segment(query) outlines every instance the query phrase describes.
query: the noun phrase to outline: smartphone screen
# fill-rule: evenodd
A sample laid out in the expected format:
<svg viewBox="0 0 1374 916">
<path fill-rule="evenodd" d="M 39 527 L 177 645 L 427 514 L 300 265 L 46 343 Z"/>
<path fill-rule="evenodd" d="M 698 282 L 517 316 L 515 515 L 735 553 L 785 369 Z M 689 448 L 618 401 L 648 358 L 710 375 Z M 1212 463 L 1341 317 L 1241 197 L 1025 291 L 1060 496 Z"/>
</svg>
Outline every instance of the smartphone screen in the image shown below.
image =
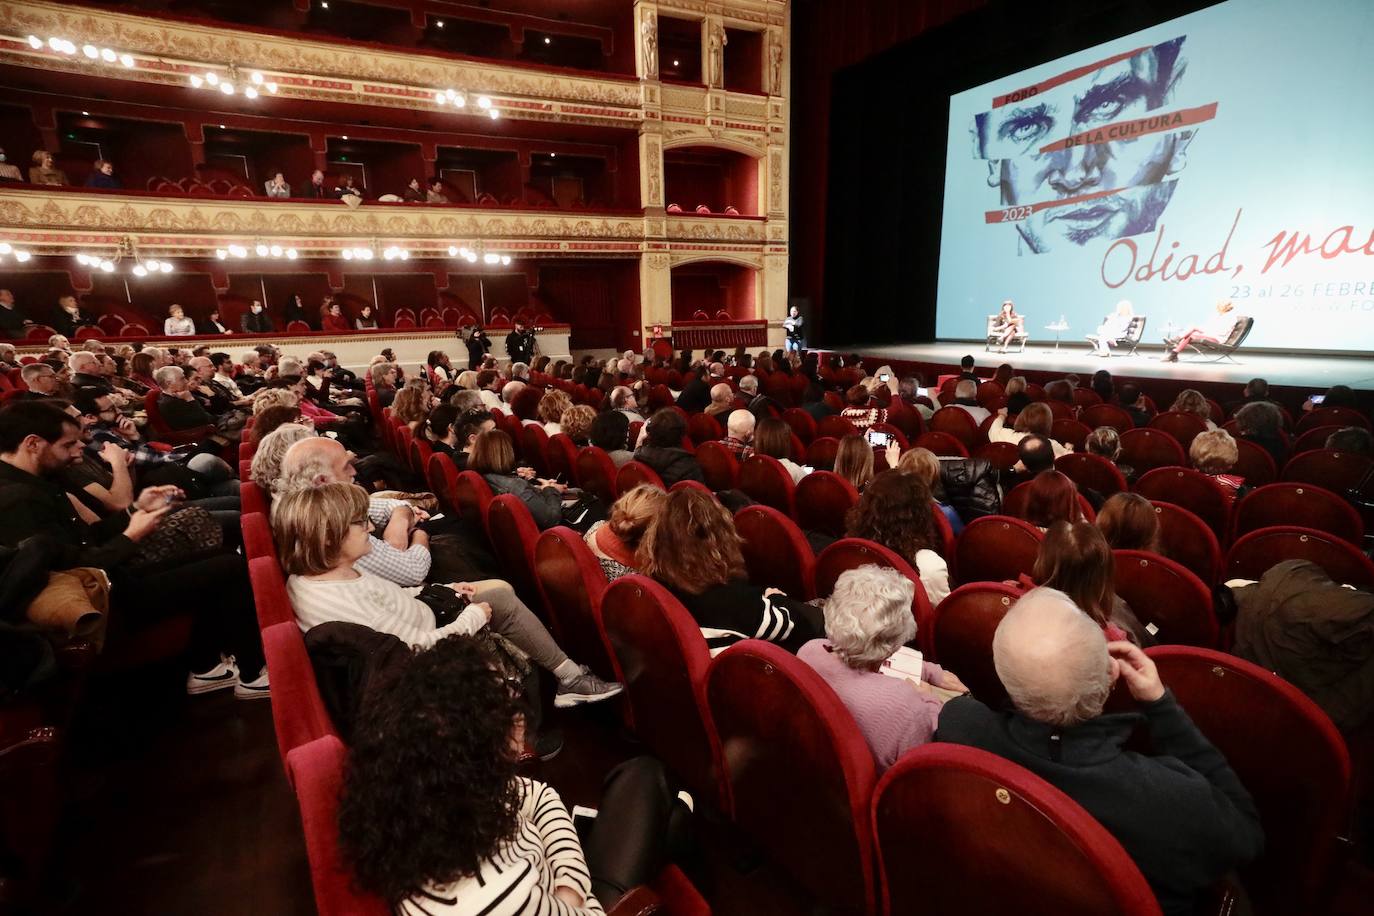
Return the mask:
<svg viewBox="0 0 1374 916">
<path fill-rule="evenodd" d="M 879 374 L 879 381 L 886 383 L 890 381 L 891 376 L 887 373 Z"/>
<path fill-rule="evenodd" d="M 867 434 L 867 438 L 870 445 L 876 448 L 885 448 L 891 443 L 892 439 L 891 434 L 885 432 L 869 430 Z"/>
<path fill-rule="evenodd" d="M 1313 395 L 1310 399 L 1311 403 L 1315 405 L 1321 405 L 1324 401 L 1324 395 Z"/>
</svg>

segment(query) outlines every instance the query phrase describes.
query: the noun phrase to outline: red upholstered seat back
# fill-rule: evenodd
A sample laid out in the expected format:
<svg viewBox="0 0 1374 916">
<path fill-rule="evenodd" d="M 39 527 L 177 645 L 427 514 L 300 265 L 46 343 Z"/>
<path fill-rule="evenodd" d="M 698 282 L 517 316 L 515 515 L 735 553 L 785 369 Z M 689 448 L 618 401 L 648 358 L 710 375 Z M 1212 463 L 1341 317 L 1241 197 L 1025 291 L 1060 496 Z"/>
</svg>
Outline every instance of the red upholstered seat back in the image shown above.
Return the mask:
<svg viewBox="0 0 1374 916">
<path fill-rule="evenodd" d="M 571 438 L 562 432 L 548 438 L 547 449 L 547 457 L 550 475 L 560 478 L 570 486 L 578 485 L 576 462 L 578 449 Z"/>
<path fill-rule="evenodd" d="M 739 463 L 732 452 L 719 442 L 706 441 L 699 444 L 695 453 L 696 460 L 701 468 L 707 487 L 713 491 L 719 491 L 733 488 L 737 485 L 739 470 Z"/>
<path fill-rule="evenodd" d="M 1134 421 L 1129 413 L 1119 406 L 1112 404 L 1094 404 L 1083 409 L 1080 414 L 1079 420 L 1091 429 L 1107 426 L 1116 429 L 1119 433 L 1123 433 L 1135 427 Z"/>
<path fill-rule="evenodd" d="M 262 513 L 243 513 L 240 518 L 245 557 L 250 560 L 259 557 L 268 557 L 276 560 L 276 549 L 267 515 Z"/>
<path fill-rule="evenodd" d="M 485 529 L 486 525 L 487 510 L 493 498 L 493 494 L 489 485 L 482 476 L 472 471 L 459 472 L 454 488 L 455 500 L 459 508 L 460 514 L 475 524 Z"/>
<path fill-rule="evenodd" d="M 1006 693 L 993 665 L 992 640 L 997 626 L 1021 594 L 1020 588 L 993 582 L 977 582 L 959 586 L 935 608 L 934 643 L 941 665 L 956 673 L 975 696 L 991 708 L 999 708 L 1006 700 Z"/>
<path fill-rule="evenodd" d="M 1140 475 L 1156 468 L 1187 465 L 1187 456 L 1183 449 L 1171 435 L 1156 429 L 1131 429 L 1120 435 L 1122 450 L 1121 463 L 1134 469 Z"/>
<path fill-rule="evenodd" d="M 1374 586 L 1374 562 L 1348 542 L 1338 537 L 1313 529 L 1291 526 L 1274 526 L 1249 532 L 1236 540 L 1226 557 L 1223 576 L 1228 578 L 1260 579 L 1265 571 L 1283 560 L 1304 559 L 1321 566 L 1335 582 L 1356 586 Z"/>
<path fill-rule="evenodd" d="M 1016 486 L 1006 494 L 1003 500 L 1002 511 L 1006 515 L 1025 520 L 1030 494 L 1030 481 Z M 1091 505 L 1081 493 L 1077 493 L 1077 500 L 1082 518 L 1090 522 L 1095 521 L 1095 513 Z"/>
<path fill-rule="evenodd" d="M 251 479 L 241 477 L 240 488 L 240 496 L 241 510 L 242 514 L 260 513 L 266 515 L 269 511 L 270 507 L 265 494 Z"/>
<path fill-rule="evenodd" d="M 570 657 L 590 666 L 601 678 L 613 680 L 617 677 L 603 633 L 600 620 L 600 605 L 607 583 L 600 564 L 577 532 L 563 525 L 546 530 L 540 535 L 534 549 L 534 568 L 547 600 L 552 627 L 559 644 Z"/>
<path fill-rule="evenodd" d="M 1316 486 L 1300 483 L 1277 483 L 1251 490 L 1236 506 L 1234 530 L 1236 537 L 1260 528 L 1281 525 L 1295 525 L 1311 528 L 1338 536 L 1360 547 L 1364 533 L 1364 523 L 1358 512 L 1338 495 Z"/>
<path fill-rule="evenodd" d="M 316 910 L 319 916 L 389 916 L 391 910 L 381 898 L 362 894 L 355 889 L 353 876 L 344 863 L 339 846 L 338 812 L 346 751 L 338 737 L 329 735 L 297 748 L 288 755 L 287 768 L 296 789 L 315 898 Z"/>
<path fill-rule="evenodd" d="M 832 472 L 816 470 L 807 475 L 795 487 L 795 503 L 798 523 L 803 530 L 818 531 L 836 538 L 843 537 L 846 529 L 845 520 L 846 514 L 859 500 L 858 490 L 847 480 Z"/>
<path fill-rule="evenodd" d="M 1136 483 L 1136 491 L 1148 499 L 1172 502 L 1189 510 L 1203 520 L 1217 536 L 1219 542 L 1226 543 L 1229 537 L 1232 500 L 1216 481 L 1207 475 L 1193 469 L 1181 467 L 1157 468 L 1145 474 Z"/>
<path fill-rule="evenodd" d="M 522 425 L 520 441 L 524 460 L 534 468 L 539 477 L 546 477 L 550 475 L 548 448 L 549 438 L 542 426 L 526 424 Z"/>
<path fill-rule="evenodd" d="M 981 445 L 972 452 L 972 457 L 988 461 L 994 468 L 1005 471 L 1011 470 L 1019 460 L 1017 446 L 1007 442 L 992 442 Z"/>
<path fill-rule="evenodd" d="M 1059 457 L 1055 462 L 1055 468 L 1070 478 L 1078 487 L 1094 490 L 1106 497 L 1129 489 L 1127 482 L 1121 472 L 1113 463 L 1102 456 L 1088 453 L 1077 452 Z"/>
<path fill-rule="evenodd" d="M 1366 429 L 1371 429 L 1370 419 L 1356 409 L 1337 407 L 1324 407 L 1307 412 L 1297 423 L 1296 432 L 1303 433 L 1311 429 L 1326 426 L 1335 426 L 1339 427 L 1356 426 Z"/>
<path fill-rule="evenodd" d="M 696 793 L 718 800 L 723 810 L 729 811 L 729 790 L 720 774 L 720 748 L 706 699 L 706 674 L 711 657 L 696 622 L 676 598 L 655 581 L 635 574 L 613 581 L 602 596 L 602 619 L 634 721 L 635 734 L 643 744 Z"/>
<path fill-rule="evenodd" d="M 821 419 L 816 425 L 816 437 L 831 437 L 838 440 L 847 435 L 857 434 L 858 430 L 851 421 L 844 417 L 837 415 L 832 415 Z"/>
<path fill-rule="evenodd" d="M 1022 573 L 1030 575 L 1044 534 L 1034 526 L 1020 519 L 1006 516 L 987 516 L 973 520 L 967 525 L 959 537 L 957 545 L 957 566 L 962 582 L 995 582 L 1017 579 Z"/>
<path fill-rule="evenodd" d="M 818 436 L 808 445 L 806 460 L 808 465 L 819 470 L 829 470 L 833 468 L 838 448 L 839 440 L 829 436 Z"/>
<path fill-rule="evenodd" d="M 1330 435 L 1343 427 L 1332 425 L 1323 425 L 1308 428 L 1297 436 L 1292 443 L 1290 451 L 1292 457 L 1308 451 L 1326 448 L 1325 444 Z"/>
<path fill-rule="evenodd" d="M 946 406 L 935 412 L 926 425 L 928 431 L 944 433 L 959 441 L 967 449 L 972 449 L 983 442 L 983 437 L 980 433 L 978 424 L 969 413 L 959 406 Z"/>
<path fill-rule="evenodd" d="M 278 560 L 272 556 L 259 556 L 249 560 L 248 569 L 260 631 L 280 623 L 295 623 L 294 611 L 285 590 L 285 582 Z"/>
<path fill-rule="evenodd" d="M 1219 581 L 1223 559 L 1218 538 L 1202 519 L 1183 507 L 1165 501 L 1152 501 L 1158 519 L 1160 536 L 1159 545 L 1162 554 L 1189 569 L 1210 587 Z"/>
<path fill-rule="evenodd" d="M 817 424 L 814 418 L 807 412 L 798 408 L 789 408 L 783 412 L 781 418 L 787 423 L 797 437 L 801 440 L 803 444 L 809 446 L 817 434 Z"/>
<path fill-rule="evenodd" d="M 431 491 L 436 494 L 442 506 L 448 511 L 458 514 L 460 510 L 457 500 L 457 484 L 459 473 L 453 462 L 446 454 L 435 452 L 429 457 L 426 478 Z"/>
<path fill-rule="evenodd" d="M 1194 414 L 1177 411 L 1168 411 L 1154 416 L 1149 427 L 1170 434 L 1186 452 L 1196 436 L 1207 430 L 1206 422 Z"/>
<path fill-rule="evenodd" d="M 775 645 L 749 639 L 720 654 L 710 665 L 707 687 L 710 708 L 720 739 L 725 770 L 733 801 L 733 820 L 811 896 L 826 904 L 875 912 L 875 886 L 869 806 L 876 776 L 873 756 L 853 719 L 836 695 L 807 664 Z"/>
<path fill-rule="evenodd" d="M 927 744 L 906 755 L 882 776 L 873 798 L 872 817 L 885 913 L 1005 913 L 1010 900 L 1019 916 L 1159 916 L 1160 910 L 1149 885 L 1118 841 L 1076 802 L 1041 778 L 1000 757 L 968 746 Z"/>
<path fill-rule="evenodd" d="M 616 476 L 616 492 L 624 493 L 641 484 L 648 484 L 667 490 L 660 476 L 649 466 L 637 461 L 631 461 L 621 466 Z"/>
<path fill-rule="evenodd" d="M 272 690 L 272 710 L 279 750 L 284 762 L 292 750 L 327 735 L 336 734 L 333 725 L 319 692 L 315 676 L 299 626 L 293 620 L 272 625 L 262 631 L 263 648 Z M 287 773 L 289 780 L 292 774 L 288 766 Z"/>
<path fill-rule="evenodd" d="M 520 498 L 511 493 L 494 497 L 487 511 L 487 532 L 504 574 L 526 605 L 546 619 L 545 602 L 535 573 L 534 552 L 540 532 L 528 508 Z"/>
<path fill-rule="evenodd" d="M 1293 456 L 1284 466 L 1281 477 L 1285 481 L 1310 483 L 1339 494 L 1356 487 L 1367 479 L 1374 459 L 1369 456 L 1335 450 L 1317 449 Z"/>
<path fill-rule="evenodd" d="M 608 454 L 603 450 L 593 445 L 580 449 L 576 457 L 575 466 L 579 483 L 582 488 L 600 498 L 605 504 L 610 505 L 616 497 L 616 469 Z"/>
<path fill-rule="evenodd" d="M 699 413 L 691 416 L 688 421 L 688 434 L 694 444 L 699 445 L 704 442 L 720 440 L 724 437 L 724 432 L 716 418 L 706 413 Z"/>
<path fill-rule="evenodd" d="M 969 450 L 960 440 L 944 432 L 936 430 L 923 433 L 912 443 L 913 447 L 925 448 L 937 456 L 946 457 L 957 457 L 964 458 L 969 457 Z"/>
<path fill-rule="evenodd" d="M 792 597 L 803 601 L 815 597 L 814 558 L 811 548 L 802 531 L 791 518 L 768 506 L 754 505 L 740 510 L 735 516 L 736 529 L 743 541 L 742 551 L 751 582 L 756 585 L 779 588 Z"/>
<path fill-rule="evenodd" d="M 1232 473 L 1243 478 L 1248 485 L 1256 487 L 1266 486 L 1276 481 L 1278 477 L 1278 470 L 1274 459 L 1266 449 L 1251 441 L 1233 436 L 1238 450 L 1238 459 Z"/>
<path fill-rule="evenodd" d="M 1344 739 L 1323 711 L 1294 686 L 1269 671 L 1225 653 L 1180 646 L 1160 646 L 1149 650 L 1161 677 L 1200 730 L 1217 747 L 1251 795 L 1259 811 L 1265 836 L 1264 853 L 1241 873 L 1258 914 L 1316 913 L 1325 911 L 1322 900 L 1332 891 L 1332 866 L 1337 838 L 1346 827 L 1352 766 Z"/>
<path fill-rule="evenodd" d="M 1087 437 L 1093 432 L 1091 428 L 1075 419 L 1055 419 L 1052 424 L 1051 438 L 1079 452 L 1083 451 Z"/>
<path fill-rule="evenodd" d="M 788 470 L 775 458 L 755 454 L 741 463 L 738 487 L 756 501 L 774 508 L 790 516 L 794 516 L 795 485 Z"/>
<path fill-rule="evenodd" d="M 1140 621 L 1160 643 L 1215 647 L 1218 641 L 1219 625 L 1214 613 L 1211 587 L 1181 564 L 1150 552 L 1130 550 L 1114 551 L 1115 565 L 1115 592 L 1129 605 Z"/>
</svg>

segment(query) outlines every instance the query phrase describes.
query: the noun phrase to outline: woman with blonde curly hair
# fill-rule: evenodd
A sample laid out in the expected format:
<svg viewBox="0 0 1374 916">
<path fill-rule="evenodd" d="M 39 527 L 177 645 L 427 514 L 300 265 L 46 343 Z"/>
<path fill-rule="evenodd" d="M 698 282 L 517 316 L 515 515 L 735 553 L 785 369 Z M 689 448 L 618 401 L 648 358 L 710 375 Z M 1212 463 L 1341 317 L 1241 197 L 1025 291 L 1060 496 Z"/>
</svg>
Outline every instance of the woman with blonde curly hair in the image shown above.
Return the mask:
<svg viewBox="0 0 1374 916">
<path fill-rule="evenodd" d="M 1194 389 L 1185 389 L 1179 393 L 1169 411 L 1191 414 L 1200 418 L 1206 425 L 1208 430 L 1214 430 L 1218 428 L 1212 418 L 1210 404 L 1202 393 Z"/>
<path fill-rule="evenodd" d="M 596 418 L 597 413 L 591 406 L 585 405 L 573 405 L 563 412 L 559 425 L 563 434 L 568 436 L 577 447 L 584 447 L 588 445 L 592 425 Z"/>
<path fill-rule="evenodd" d="M 564 412 L 573 406 L 571 399 L 566 393 L 558 389 L 551 388 L 538 400 L 537 415 L 547 435 L 552 436 L 562 432 L 560 422 Z"/>
<path fill-rule="evenodd" d="M 696 620 L 713 654 L 744 639 L 763 639 L 794 653 L 806 642 L 823 634 L 823 627 L 819 610 L 776 589 L 753 585 L 746 577 L 740 539 L 730 513 L 711 495 L 694 487 L 668 493 L 662 508 L 642 540 L 635 557 L 642 571 L 667 586 Z"/>
<path fill-rule="evenodd" d="M 922 477 L 886 470 L 874 478 L 846 517 L 846 537 L 868 539 L 895 552 L 916 569 L 931 605 L 937 605 L 951 590 L 947 563 L 935 549 L 938 543 L 933 522 L 933 502 L 929 488 Z"/>
<path fill-rule="evenodd" d="M 300 397 L 292 388 L 286 387 L 263 388 L 254 396 L 252 412 L 255 417 L 261 414 L 269 408 L 281 406 L 298 407 L 300 403 Z"/>
<path fill-rule="evenodd" d="M 427 417 L 429 405 L 429 395 L 424 389 L 418 386 L 408 385 L 397 391 L 391 407 L 393 419 L 399 419 L 407 425 L 413 434 L 417 433 Z"/>
</svg>

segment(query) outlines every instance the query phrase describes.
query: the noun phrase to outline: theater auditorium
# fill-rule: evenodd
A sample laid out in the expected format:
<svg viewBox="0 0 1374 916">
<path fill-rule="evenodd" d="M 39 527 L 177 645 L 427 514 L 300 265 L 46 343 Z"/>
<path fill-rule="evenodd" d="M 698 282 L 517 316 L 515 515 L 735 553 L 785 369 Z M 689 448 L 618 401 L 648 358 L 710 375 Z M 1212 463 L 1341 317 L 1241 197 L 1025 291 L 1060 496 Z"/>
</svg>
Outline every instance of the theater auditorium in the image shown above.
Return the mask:
<svg viewBox="0 0 1374 916">
<path fill-rule="evenodd" d="M 649 916 L 1357 916 L 1374 900 L 1374 173 L 1374 124 L 1351 103 L 1373 78 L 1374 5 L 1352 0 L 6 0 L 0 27 L 0 916 Z"/>
</svg>

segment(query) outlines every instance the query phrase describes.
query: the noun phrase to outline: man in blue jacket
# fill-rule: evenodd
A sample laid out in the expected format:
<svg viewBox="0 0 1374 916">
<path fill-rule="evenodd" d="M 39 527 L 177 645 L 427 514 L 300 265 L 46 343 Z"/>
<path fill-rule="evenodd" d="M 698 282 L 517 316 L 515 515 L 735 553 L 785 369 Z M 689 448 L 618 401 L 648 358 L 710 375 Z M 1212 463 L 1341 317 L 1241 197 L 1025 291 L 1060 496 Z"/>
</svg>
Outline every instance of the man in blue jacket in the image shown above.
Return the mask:
<svg viewBox="0 0 1374 916">
<path fill-rule="evenodd" d="M 993 643 L 994 664 L 1015 710 L 997 713 L 968 695 L 949 702 L 941 712 L 936 739 L 981 748 L 1020 764 L 1062 790 L 1098 819 L 1129 853 L 1156 894 L 1164 914 L 1191 914 L 1198 897 L 1227 873 L 1260 855 L 1264 836 L 1254 802 L 1224 758 L 1200 732 L 1161 681 L 1153 661 L 1132 643 L 1107 641 L 1100 626 L 1057 590 L 1039 587 L 1021 598 L 998 626 Z M 1103 705 L 1119 677 L 1140 704 L 1139 712 L 1103 715 Z M 1153 755 L 1124 750 L 1125 741 L 1141 725 L 1147 730 Z"/>
</svg>

